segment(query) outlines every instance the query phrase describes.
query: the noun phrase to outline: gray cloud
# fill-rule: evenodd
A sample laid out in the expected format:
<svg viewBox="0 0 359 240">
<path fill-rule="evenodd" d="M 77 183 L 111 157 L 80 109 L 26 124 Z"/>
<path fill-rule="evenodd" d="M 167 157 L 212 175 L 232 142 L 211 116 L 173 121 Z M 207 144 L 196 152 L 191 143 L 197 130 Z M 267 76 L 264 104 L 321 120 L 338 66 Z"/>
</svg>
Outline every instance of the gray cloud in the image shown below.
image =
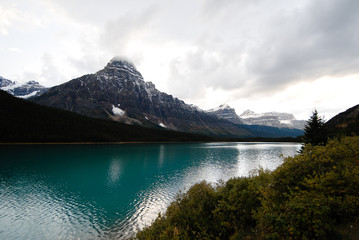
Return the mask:
<svg viewBox="0 0 359 240">
<path fill-rule="evenodd" d="M 20 11 L 18 23 L 28 22 L 29 27 L 24 28 L 22 24 L 11 29 L 1 41 L 3 49 L 17 48 L 22 50 L 21 57 L 8 54 L 1 59 L 2 75 L 14 76 L 13 71 L 17 71 L 19 65 L 25 66 L 24 71 L 19 74 L 21 79 L 27 80 L 28 76 L 37 81 L 35 74 L 41 79 L 53 79 L 52 83 L 60 83 L 82 74 L 95 72 L 100 69 L 113 57 L 117 55 L 130 59 L 143 73 L 145 79 L 153 82 L 175 96 L 191 102 L 197 102 L 204 97 L 207 89 L 220 89 L 219 93 L 228 94 L 234 103 L 246 98 L 254 101 L 278 97 L 281 91 L 300 82 L 312 83 L 317 79 L 325 76 L 340 77 L 358 73 L 359 57 L 359 33 L 356 29 L 359 25 L 359 0 L 276 0 L 274 4 L 273 0 L 202 0 L 198 1 L 154 0 L 138 0 L 124 1 L 104 0 L 100 2 L 93 0 L 14 0 L 13 9 Z M 0 3 L 0 9 L 8 9 L 6 4 Z M 328 89 L 333 89 L 333 80 Z M 4 31 L 2 24 L 0 31 Z"/>
<path fill-rule="evenodd" d="M 82 22 L 82 23 L 98 25 L 107 22 L 108 20 L 115 19 L 120 15 L 124 13 L 136 13 L 138 10 L 148 6 L 149 1 L 143 2 L 143 0 L 120 1 L 108 0 L 103 0 L 101 1 L 95 0 L 34 0 L 33 1 L 43 2 L 47 6 L 52 9 L 63 14 L 77 22 Z"/>
<path fill-rule="evenodd" d="M 301 81 L 313 81 L 318 78 L 326 76 L 342 76 L 358 73 L 359 33 L 356 29 L 359 24 L 359 15 L 357 11 L 359 7 L 359 1 L 351 0 L 325 0 L 294 3 L 280 0 L 276 6 L 270 1 L 263 0 L 253 1 L 241 1 L 227 0 L 225 1 L 206 1 L 203 7 L 202 20 L 205 27 L 194 29 L 200 33 L 196 39 L 190 42 L 194 50 L 188 51 L 183 58 L 174 58 L 170 65 L 170 83 L 174 93 L 183 98 L 203 97 L 204 88 L 211 88 L 229 90 L 237 89 L 241 97 L 265 94 L 272 94 Z M 179 86 L 189 86 L 184 89 Z"/>
<path fill-rule="evenodd" d="M 200 47 L 200 43 L 195 50 L 188 51 L 183 58 L 175 59 L 170 62 L 170 77 L 169 81 L 171 85 L 170 88 L 173 94 L 187 99 L 192 98 L 192 99 L 205 97 L 204 96 L 206 88 L 210 88 L 228 90 L 243 86 L 246 80 L 243 66 L 244 58 L 239 50 L 235 52 L 218 49 L 207 48 L 205 43 Z"/>
<path fill-rule="evenodd" d="M 35 81 L 38 77 L 43 77 L 45 81 L 41 83 L 45 85 L 46 86 L 53 86 L 55 82 L 55 84 L 59 84 L 65 81 L 69 81 L 68 80 L 64 74 L 63 74 L 56 64 L 52 55 L 48 53 L 45 53 L 42 57 L 42 62 L 44 63 L 40 73 L 35 79 L 34 77 Z"/>
<path fill-rule="evenodd" d="M 150 42 L 152 36 L 151 25 L 159 11 L 159 8 L 153 5 L 138 13 L 130 13 L 122 15 L 115 20 L 107 22 L 107 23 L 101 36 L 100 41 L 102 46 L 109 51 L 118 56 L 126 56 L 127 52 L 127 49 L 131 43 L 135 41 Z M 140 58 L 141 52 L 145 51 L 145 49 L 138 49 L 138 55 L 127 56 L 129 57 L 134 58 Z M 133 59 L 134 62 L 137 62 L 136 59 Z"/>
<path fill-rule="evenodd" d="M 163 43 L 172 42 L 189 46 L 189 50 L 180 56 L 173 55 L 168 64 L 169 68 L 168 88 L 170 92 L 181 98 L 202 97 L 206 88 L 229 90 L 237 89 L 242 97 L 274 93 L 300 81 L 308 81 L 325 76 L 340 76 L 357 72 L 358 63 L 359 37 L 355 27 L 359 26 L 358 1 L 354 0 L 285 1 L 276 1 L 276 5 L 267 0 L 227 0 L 221 1 L 209 0 L 199 3 L 192 3 L 189 9 L 189 2 L 163 2 L 159 5 L 152 5 L 151 1 L 145 4 L 140 1 L 121 3 L 106 0 L 101 4 L 94 7 L 81 0 L 77 2 L 52 0 L 52 2 L 59 4 L 71 15 L 86 22 L 95 22 L 99 15 L 106 19 L 102 29 L 98 48 L 107 50 L 108 55 L 128 57 L 136 64 L 141 64 L 147 47 L 152 46 L 158 47 Z M 129 46 L 135 42 L 140 42 L 143 49 L 128 51 Z M 81 4 L 85 8 L 81 13 L 75 14 Z"/>
<path fill-rule="evenodd" d="M 359 47 L 359 37 L 358 32 L 354 30 L 359 23 L 359 16 L 356 10 L 359 6 L 359 1 L 335 1 L 316 1 L 304 8 L 293 14 L 282 14 L 277 20 L 277 28 L 265 36 L 265 41 L 257 48 L 252 51 L 249 58 L 248 68 L 250 72 L 254 74 L 255 80 L 252 87 L 260 91 L 280 89 L 297 81 L 308 81 L 325 76 L 340 76 L 357 72 Z"/>
</svg>

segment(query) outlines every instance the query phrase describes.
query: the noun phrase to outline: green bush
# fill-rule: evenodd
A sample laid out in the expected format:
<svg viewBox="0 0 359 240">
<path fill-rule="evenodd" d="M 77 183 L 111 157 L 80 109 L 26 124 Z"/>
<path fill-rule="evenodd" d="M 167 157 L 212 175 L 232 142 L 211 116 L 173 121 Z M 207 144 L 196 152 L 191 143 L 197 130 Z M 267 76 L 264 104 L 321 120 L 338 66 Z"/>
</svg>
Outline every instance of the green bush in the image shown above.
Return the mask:
<svg viewBox="0 0 359 240">
<path fill-rule="evenodd" d="M 137 234 L 137 239 L 335 239 L 340 237 L 336 231 L 336 227 L 353 221 L 359 217 L 359 137 L 346 137 L 340 140 L 330 140 L 326 146 L 315 146 L 307 145 L 299 155 L 286 158 L 283 164 L 274 171 L 270 172 L 261 170 L 251 176 L 231 179 L 225 183 L 214 186 L 204 182 L 194 185 L 188 192 L 180 194 L 170 206 L 165 214 L 157 218 L 152 225 Z"/>
<path fill-rule="evenodd" d="M 169 206 L 165 215 L 163 216 L 159 216 L 157 220 L 153 223 L 151 227 L 138 234 L 138 239 L 208 239 L 215 233 L 213 228 L 215 223 L 213 214 L 212 212 L 218 201 L 218 195 L 214 187 L 205 182 L 197 184 L 190 188 L 188 192 L 178 195 L 176 200 Z"/>
<path fill-rule="evenodd" d="M 232 234 L 236 233 L 242 237 L 251 235 L 253 228 L 257 225 L 256 219 L 253 218 L 253 214 L 261 205 L 261 189 L 268 180 L 269 173 L 261 170 L 257 174 L 250 177 L 234 178 L 227 181 L 224 185 L 217 188 L 218 194 L 220 199 L 213 212 L 215 215 L 217 234 L 215 235 L 221 239 L 228 239 Z"/>
<path fill-rule="evenodd" d="M 262 238 L 270 238 L 277 239 L 281 238 L 290 239 L 327 239 L 329 234 L 333 231 L 335 225 L 351 220 L 358 215 L 359 203 L 359 137 L 345 138 L 340 141 L 336 140 L 329 141 L 328 145 L 314 147 L 310 145 L 306 146 L 302 154 L 295 157 L 288 157 L 283 164 L 273 172 L 271 182 L 262 191 L 262 206 L 255 216 L 258 221 L 258 228 L 262 233 Z"/>
</svg>

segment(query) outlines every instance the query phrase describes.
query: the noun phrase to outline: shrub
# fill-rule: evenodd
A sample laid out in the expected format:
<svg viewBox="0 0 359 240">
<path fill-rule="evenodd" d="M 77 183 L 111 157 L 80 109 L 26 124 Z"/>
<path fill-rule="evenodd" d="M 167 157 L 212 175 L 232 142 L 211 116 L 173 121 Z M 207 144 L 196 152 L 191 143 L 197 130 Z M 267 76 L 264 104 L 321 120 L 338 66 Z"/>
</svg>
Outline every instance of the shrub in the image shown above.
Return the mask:
<svg viewBox="0 0 359 240">
<path fill-rule="evenodd" d="M 204 181 L 191 187 L 186 193 L 179 194 L 174 202 L 169 206 L 165 215 L 160 217 L 154 222 L 152 226 L 146 229 L 138 234 L 138 239 L 209 239 L 214 233 L 214 218 L 212 212 L 216 205 L 218 200 L 218 197 L 214 187 Z"/>
<path fill-rule="evenodd" d="M 345 138 L 340 141 L 336 140 L 332 140 L 325 146 L 319 146 L 313 147 L 308 145 L 301 155 L 287 158 L 283 164 L 273 172 L 271 181 L 266 187 L 262 189 L 262 206 L 256 215 L 258 222 L 258 228 L 262 233 L 262 238 L 284 239 L 327 239 L 329 234 L 333 231 L 335 225 L 349 221 L 359 214 L 359 137 Z"/>
<path fill-rule="evenodd" d="M 335 232 L 336 226 L 345 224 L 354 220 L 359 217 L 359 137 L 346 137 L 340 140 L 330 140 L 326 146 L 315 146 L 307 145 L 300 155 L 286 158 L 283 164 L 274 171 L 270 172 L 261 170 L 251 176 L 232 179 L 215 187 L 204 182 L 194 185 L 188 192 L 180 194 L 177 198 L 169 207 L 166 213 L 155 220 L 152 225 L 137 234 L 137 239 L 334 239 L 340 236 Z"/>
</svg>

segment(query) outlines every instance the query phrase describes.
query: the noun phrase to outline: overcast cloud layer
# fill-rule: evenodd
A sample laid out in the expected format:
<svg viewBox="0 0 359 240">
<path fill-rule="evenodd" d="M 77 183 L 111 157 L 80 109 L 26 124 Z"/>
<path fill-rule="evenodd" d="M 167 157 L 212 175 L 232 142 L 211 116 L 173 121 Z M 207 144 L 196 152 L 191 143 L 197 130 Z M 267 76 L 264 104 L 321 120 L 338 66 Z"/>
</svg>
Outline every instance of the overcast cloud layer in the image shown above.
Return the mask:
<svg viewBox="0 0 359 240">
<path fill-rule="evenodd" d="M 146 81 L 152 81 L 159 89 L 205 109 L 213 108 L 224 102 L 236 108 L 238 114 L 247 109 L 259 112 L 274 111 L 294 113 L 297 118 L 307 119 L 315 107 L 327 119 L 341 111 L 358 104 L 359 74 L 359 0 L 300 0 L 296 1 L 264 0 L 184 0 L 180 1 L 160 0 L 135 0 L 127 1 L 105 0 L 0 0 L 0 76 L 13 80 L 21 81 L 36 80 L 47 86 L 53 86 L 83 75 L 101 70 L 112 57 L 120 56 L 134 63 Z"/>
</svg>

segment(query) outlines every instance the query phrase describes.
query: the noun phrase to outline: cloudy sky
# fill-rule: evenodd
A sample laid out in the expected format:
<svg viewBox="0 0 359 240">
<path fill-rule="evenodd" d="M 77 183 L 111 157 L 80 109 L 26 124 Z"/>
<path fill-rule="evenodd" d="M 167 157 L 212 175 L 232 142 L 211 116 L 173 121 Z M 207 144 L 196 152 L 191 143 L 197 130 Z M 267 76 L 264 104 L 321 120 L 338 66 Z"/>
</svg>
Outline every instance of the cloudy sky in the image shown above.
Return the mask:
<svg viewBox="0 0 359 240">
<path fill-rule="evenodd" d="M 204 109 L 213 108 L 224 102 L 236 109 L 239 114 L 248 108 L 257 112 L 275 111 L 292 113 L 299 119 L 307 119 L 315 108 L 327 119 L 359 103 L 359 0 L 158 0 L 0 0 L 0 76 L 12 80 L 22 82 L 35 79 L 46 86 L 54 86 L 80 76 L 101 70 L 112 57 L 119 56 L 133 62 L 146 81 L 153 81 L 158 89 Z"/>
</svg>

